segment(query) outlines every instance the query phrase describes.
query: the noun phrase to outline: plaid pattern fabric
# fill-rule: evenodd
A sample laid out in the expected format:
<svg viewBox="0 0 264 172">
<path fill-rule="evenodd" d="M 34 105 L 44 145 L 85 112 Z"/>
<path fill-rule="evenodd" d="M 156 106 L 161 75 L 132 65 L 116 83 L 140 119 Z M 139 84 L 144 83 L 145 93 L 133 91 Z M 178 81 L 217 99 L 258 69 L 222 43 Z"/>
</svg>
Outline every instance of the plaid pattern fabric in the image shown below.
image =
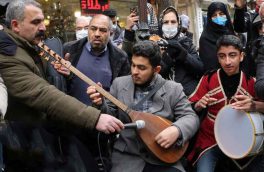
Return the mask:
<svg viewBox="0 0 264 172">
<path fill-rule="evenodd" d="M 153 79 L 149 85 L 145 87 L 135 87 L 134 100 L 134 105 L 135 105 L 140 101 L 147 95 L 148 95 L 151 90 L 155 89 L 156 82 L 158 77 L 157 76 L 156 74 Z M 153 103 L 152 96 L 151 98 L 145 101 L 144 101 L 142 105 L 138 105 L 135 110 L 145 112 L 150 112 L 149 110 L 150 106 L 151 108 Z"/>
<path fill-rule="evenodd" d="M 152 105 L 152 101 L 153 100 L 149 99 L 145 101 L 144 101 L 142 105 L 136 106 L 138 107 L 134 110 L 145 112 L 149 112 L 148 110 Z M 143 91 L 139 89 L 136 89 L 135 94 L 134 104 L 136 104 L 142 99 L 150 92 L 148 91 Z"/>
</svg>

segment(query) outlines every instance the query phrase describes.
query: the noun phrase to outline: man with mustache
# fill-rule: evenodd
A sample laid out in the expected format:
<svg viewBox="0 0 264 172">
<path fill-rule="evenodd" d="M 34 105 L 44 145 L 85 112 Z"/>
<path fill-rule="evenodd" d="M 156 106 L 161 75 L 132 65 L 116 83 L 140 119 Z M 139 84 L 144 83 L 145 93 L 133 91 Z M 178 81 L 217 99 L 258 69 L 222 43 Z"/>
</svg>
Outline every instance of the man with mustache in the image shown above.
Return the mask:
<svg viewBox="0 0 264 172">
<path fill-rule="evenodd" d="M 154 42 L 148 40 L 136 43 L 133 48 L 133 55 L 131 61 L 131 75 L 116 78 L 111 86 L 110 93 L 119 100 L 135 110 L 151 113 L 154 115 L 160 116 L 173 122 L 173 124 L 159 133 L 155 138 L 157 144 L 166 149 L 172 146 L 178 146 L 182 145 L 194 135 L 199 125 L 199 121 L 184 93 L 182 85 L 173 81 L 166 80 L 159 75 L 161 59 L 160 47 Z M 179 172 L 184 171 L 180 161 L 172 164 L 165 164 L 152 155 L 145 147 L 133 129 L 127 129 L 122 131 L 114 145 L 112 156 L 112 167 L 111 172 L 161 172 Z M 128 117 L 112 103 L 107 100 L 103 101 L 102 96 L 98 93 L 96 91 L 94 86 L 90 86 L 87 91 L 93 101 L 96 105 L 101 106 L 101 109 L 118 117 L 122 121 L 127 123 L 130 122 Z M 153 95 L 148 99 L 142 102 L 141 101 L 146 96 L 154 90 Z"/>
<path fill-rule="evenodd" d="M 9 104 L 5 119 L 9 121 L 8 130 L 9 137 L 15 140 L 5 142 L 7 150 L 5 161 L 7 171 L 77 171 L 97 171 L 97 167 L 91 158 L 89 152 L 70 132 L 76 128 L 78 129 L 94 131 L 95 130 L 106 133 L 119 132 L 123 127 L 123 123 L 119 120 L 109 115 L 100 113 L 97 109 L 84 104 L 72 97 L 67 95 L 48 83 L 45 79 L 45 68 L 47 64 L 44 59 L 39 56 L 35 46 L 40 42 L 45 31 L 44 18 L 40 4 L 33 0 L 15 0 L 9 3 L 6 14 L 6 18 L 9 29 L 6 28 L 0 32 L 0 45 L 1 49 L 0 56 L 0 72 L 6 85 L 8 93 Z M 103 40 L 96 37 L 95 44 L 96 49 Z M 70 129 L 64 132 L 60 130 Z"/>
</svg>

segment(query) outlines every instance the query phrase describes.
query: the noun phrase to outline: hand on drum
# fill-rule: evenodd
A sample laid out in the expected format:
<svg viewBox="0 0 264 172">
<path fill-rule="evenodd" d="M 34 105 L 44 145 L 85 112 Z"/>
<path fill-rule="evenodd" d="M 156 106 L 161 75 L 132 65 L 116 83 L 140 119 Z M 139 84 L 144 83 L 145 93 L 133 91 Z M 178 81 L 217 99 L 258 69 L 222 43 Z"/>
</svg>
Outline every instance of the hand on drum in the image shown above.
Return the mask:
<svg viewBox="0 0 264 172">
<path fill-rule="evenodd" d="M 165 148 L 169 148 L 178 138 L 180 134 L 180 132 L 178 128 L 174 126 L 171 126 L 167 128 L 160 132 L 155 138 L 156 142 L 162 147 Z"/>
<path fill-rule="evenodd" d="M 248 97 L 250 96 L 242 95 L 237 95 L 236 94 L 235 99 L 239 100 L 236 102 L 231 104 L 232 108 L 239 110 L 249 111 L 253 111 L 257 110 L 255 108 L 255 103 L 252 98 Z"/>
<path fill-rule="evenodd" d="M 210 97 L 209 94 L 207 94 L 203 96 L 195 105 L 195 107 L 194 105 L 196 111 L 199 111 L 207 107 L 207 105 L 216 101 L 217 101 L 217 99 Z"/>
</svg>

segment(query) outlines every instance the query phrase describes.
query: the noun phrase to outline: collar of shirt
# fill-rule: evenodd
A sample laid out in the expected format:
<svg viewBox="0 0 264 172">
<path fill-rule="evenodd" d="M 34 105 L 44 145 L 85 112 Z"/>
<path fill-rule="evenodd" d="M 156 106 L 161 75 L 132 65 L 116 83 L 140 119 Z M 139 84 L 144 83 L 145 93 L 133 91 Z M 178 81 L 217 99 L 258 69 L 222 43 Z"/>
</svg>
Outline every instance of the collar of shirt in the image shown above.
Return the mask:
<svg viewBox="0 0 264 172">
<path fill-rule="evenodd" d="M 88 41 L 85 46 L 88 51 L 89 52 L 93 55 L 97 56 L 101 56 L 102 55 L 107 51 L 107 44 L 105 47 L 102 51 L 98 54 L 93 53 L 91 45 L 89 41 Z"/>
</svg>

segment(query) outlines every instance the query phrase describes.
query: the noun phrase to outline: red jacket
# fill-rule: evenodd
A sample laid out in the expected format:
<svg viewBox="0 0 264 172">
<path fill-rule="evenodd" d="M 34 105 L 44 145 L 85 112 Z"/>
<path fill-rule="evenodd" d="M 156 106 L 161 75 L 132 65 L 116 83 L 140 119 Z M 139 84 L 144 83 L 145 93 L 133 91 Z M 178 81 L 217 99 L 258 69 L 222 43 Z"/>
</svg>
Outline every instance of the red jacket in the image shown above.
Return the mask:
<svg viewBox="0 0 264 172">
<path fill-rule="evenodd" d="M 204 75 L 201 79 L 196 89 L 192 95 L 190 95 L 189 100 L 192 102 L 198 102 L 205 94 L 209 94 L 211 98 L 215 98 L 218 100 L 208 105 L 208 111 L 206 116 L 202 121 L 194 147 L 190 154 L 188 155 L 188 159 L 195 163 L 204 152 L 217 144 L 215 139 L 214 130 L 214 124 L 218 111 L 223 107 L 236 101 L 233 97 L 230 99 L 227 98 L 224 92 L 224 89 L 220 79 L 220 68 L 213 74 L 208 82 L 208 75 Z M 234 96 L 237 95 L 247 95 L 251 97 L 255 97 L 255 93 L 254 89 L 255 79 L 251 78 L 247 80 L 245 75 L 242 71 L 241 74 L 239 84 L 236 92 Z"/>
</svg>

